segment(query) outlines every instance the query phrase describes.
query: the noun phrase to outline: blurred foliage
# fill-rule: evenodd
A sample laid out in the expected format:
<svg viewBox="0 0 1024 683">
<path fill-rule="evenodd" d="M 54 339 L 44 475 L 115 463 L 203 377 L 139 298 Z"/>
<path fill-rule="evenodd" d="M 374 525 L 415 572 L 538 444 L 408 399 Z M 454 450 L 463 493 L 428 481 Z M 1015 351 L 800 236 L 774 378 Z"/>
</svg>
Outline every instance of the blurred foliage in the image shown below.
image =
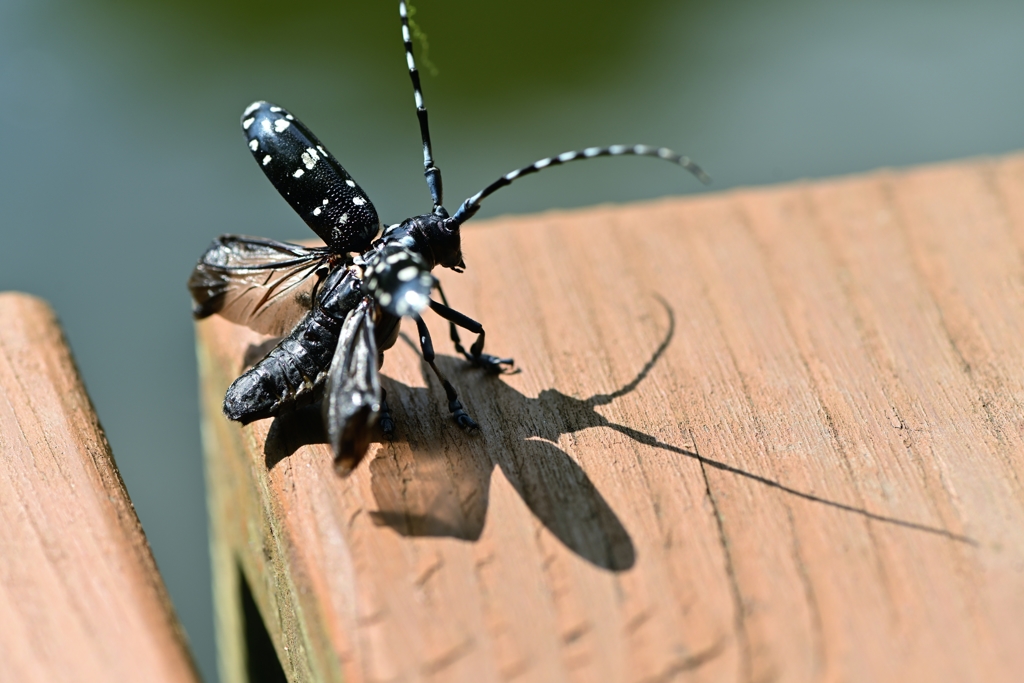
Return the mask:
<svg viewBox="0 0 1024 683">
<path fill-rule="evenodd" d="M 429 58 L 440 74 L 429 90 L 457 94 L 458 99 L 476 101 L 503 99 L 528 84 L 535 88 L 577 86 L 596 81 L 644 43 L 645 31 L 671 3 L 664 0 L 640 0 L 596 5 L 584 0 L 523 0 L 513 3 L 485 3 L 466 0 L 417 0 L 415 20 L 430 42 Z M 286 3 L 273 0 L 153 0 L 142 4 L 123 0 L 93 0 L 95 10 L 140 15 L 178 37 L 174 58 L 195 68 L 210 60 L 221 61 L 236 56 L 253 55 L 255 63 L 274 58 L 296 67 L 328 59 L 347 69 L 346 62 L 357 61 L 359 69 L 372 71 L 402 63 L 397 1 L 354 2 L 350 0 L 297 0 Z"/>
</svg>

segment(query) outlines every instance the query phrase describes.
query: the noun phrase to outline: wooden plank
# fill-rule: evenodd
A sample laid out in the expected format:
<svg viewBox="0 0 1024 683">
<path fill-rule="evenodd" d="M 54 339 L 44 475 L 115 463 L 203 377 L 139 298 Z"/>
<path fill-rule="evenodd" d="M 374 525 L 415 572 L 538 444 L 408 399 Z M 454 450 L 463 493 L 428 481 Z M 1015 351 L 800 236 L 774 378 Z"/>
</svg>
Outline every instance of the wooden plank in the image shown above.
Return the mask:
<svg viewBox="0 0 1024 683">
<path fill-rule="evenodd" d="M 408 343 L 400 341 L 384 362 L 385 387 L 398 424 L 396 441 L 375 447 L 350 479 L 337 479 L 310 414 L 238 428 L 219 415 L 223 392 L 261 337 L 217 319 L 198 325 L 221 643 L 228 644 L 224 680 L 244 680 L 245 645 L 238 634 L 240 566 L 291 680 L 749 681 L 1011 681 L 1024 669 L 1024 354 L 1024 155 L 810 183 L 482 222 L 464 228 L 465 275 L 440 274 L 454 306 L 486 324 L 491 351 L 515 356 L 520 372 L 495 378 L 481 376 L 450 356 L 439 359 L 483 431 L 467 437 L 445 418 L 443 395 Z M 435 340 L 447 339 L 445 327 L 430 319 Z"/>
<path fill-rule="evenodd" d="M 20 293 L 1 293 L 0 298 L 0 576 L 0 679 L 15 681 L 198 681 L 198 676 L 151 553 L 107 443 L 53 314 L 43 301 Z"/>
</svg>

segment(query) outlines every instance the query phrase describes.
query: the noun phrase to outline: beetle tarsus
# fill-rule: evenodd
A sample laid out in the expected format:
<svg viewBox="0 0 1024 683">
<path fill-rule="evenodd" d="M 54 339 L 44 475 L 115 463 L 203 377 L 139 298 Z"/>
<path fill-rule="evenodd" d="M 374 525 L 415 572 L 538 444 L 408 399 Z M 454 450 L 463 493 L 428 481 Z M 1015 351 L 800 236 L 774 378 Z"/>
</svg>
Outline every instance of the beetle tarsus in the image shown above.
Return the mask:
<svg viewBox="0 0 1024 683">
<path fill-rule="evenodd" d="M 470 353 L 463 354 L 472 366 L 481 368 L 489 374 L 502 374 L 511 370 L 514 366 L 514 360 L 511 358 L 502 358 L 488 354 L 479 354 L 474 356 Z"/>
<path fill-rule="evenodd" d="M 459 427 L 468 432 L 472 433 L 479 430 L 479 426 L 468 414 L 457 399 L 449 402 L 449 410 L 452 414 Z"/>
</svg>

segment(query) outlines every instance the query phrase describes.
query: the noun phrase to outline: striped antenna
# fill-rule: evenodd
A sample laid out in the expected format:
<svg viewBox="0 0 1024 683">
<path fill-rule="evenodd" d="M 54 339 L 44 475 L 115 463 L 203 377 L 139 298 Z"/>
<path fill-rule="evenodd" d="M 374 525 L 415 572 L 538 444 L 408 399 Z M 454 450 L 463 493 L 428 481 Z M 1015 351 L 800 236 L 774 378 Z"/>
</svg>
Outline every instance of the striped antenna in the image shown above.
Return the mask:
<svg viewBox="0 0 1024 683">
<path fill-rule="evenodd" d="M 711 179 L 702 169 L 687 157 L 663 147 L 613 145 L 608 147 L 593 147 L 578 151 L 567 152 L 554 157 L 544 158 L 530 165 L 511 172 L 498 179 L 479 192 L 465 200 L 453 216 L 444 223 L 450 229 L 455 230 L 478 211 L 482 200 L 504 186 L 510 185 L 517 178 L 537 172 L 545 168 L 577 160 L 606 156 L 617 156 L 628 155 L 657 157 L 681 166 L 692 174 L 704 184 L 709 184 Z"/>
<path fill-rule="evenodd" d="M 414 95 L 420 129 L 423 148 L 424 164 L 424 173 L 435 209 L 439 208 L 443 201 L 443 189 L 440 169 L 434 164 L 430 139 L 427 110 L 424 103 L 419 74 L 414 62 L 412 39 L 409 24 L 409 16 L 405 0 L 400 0 L 399 8 L 402 27 L 402 34 L 408 67 L 414 90 Z"/>
</svg>

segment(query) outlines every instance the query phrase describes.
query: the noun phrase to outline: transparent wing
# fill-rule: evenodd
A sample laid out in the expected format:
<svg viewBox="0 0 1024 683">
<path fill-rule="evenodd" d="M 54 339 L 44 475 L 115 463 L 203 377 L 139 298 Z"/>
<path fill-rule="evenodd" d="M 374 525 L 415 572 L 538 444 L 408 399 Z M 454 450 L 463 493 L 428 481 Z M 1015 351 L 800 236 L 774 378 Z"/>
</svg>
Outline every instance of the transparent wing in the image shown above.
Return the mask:
<svg viewBox="0 0 1024 683">
<path fill-rule="evenodd" d="M 377 364 L 378 356 L 374 335 L 373 312 L 374 302 L 368 297 L 349 313 L 342 327 L 327 379 L 323 404 L 323 416 L 330 443 L 335 455 L 335 471 L 345 477 L 356 467 L 367 451 L 372 431 L 378 420 L 382 396 Z"/>
<path fill-rule="evenodd" d="M 308 247 L 265 239 L 233 235 L 223 235 L 214 241 L 200 259 L 189 280 L 188 286 L 193 298 L 193 315 L 199 319 L 218 314 L 234 323 L 245 325 L 261 333 L 278 336 L 288 333 L 311 307 L 312 291 L 319 279 L 313 275 L 332 257 L 326 248 Z"/>
</svg>

